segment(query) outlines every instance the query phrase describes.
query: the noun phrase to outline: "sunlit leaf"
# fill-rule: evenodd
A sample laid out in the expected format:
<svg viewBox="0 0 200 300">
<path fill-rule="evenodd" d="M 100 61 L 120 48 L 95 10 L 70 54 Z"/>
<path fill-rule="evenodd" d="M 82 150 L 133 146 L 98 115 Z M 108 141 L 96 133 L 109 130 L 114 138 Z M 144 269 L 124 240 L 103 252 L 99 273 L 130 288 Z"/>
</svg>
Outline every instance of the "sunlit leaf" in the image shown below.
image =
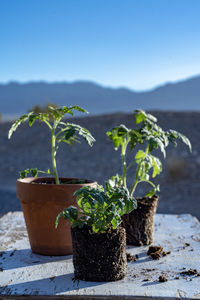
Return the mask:
<svg viewBox="0 0 200 300">
<path fill-rule="evenodd" d="M 145 196 L 148 197 L 153 197 L 155 194 L 155 189 L 151 189 L 148 193 L 147 192 Z"/>
<path fill-rule="evenodd" d="M 122 187 L 111 186 L 109 182 L 106 182 L 105 189 L 101 186 L 98 185 L 97 187 L 86 186 L 74 192 L 78 206 L 81 209 L 80 216 L 71 216 L 68 209 L 66 209 L 62 212 L 66 219 L 72 223 L 72 228 L 80 225 L 83 226 L 82 222 L 90 226 L 93 232 L 104 232 L 110 228 L 115 229 L 121 222 L 121 218 L 123 214 L 128 213 L 133 210 L 136 206 L 136 200 L 128 195 L 130 194 L 127 189 Z"/>
<path fill-rule="evenodd" d="M 135 158 L 135 159 L 138 164 L 140 160 L 145 158 L 146 157 L 146 153 L 142 150 L 140 150 L 136 153 Z"/>
<path fill-rule="evenodd" d="M 36 168 L 32 168 L 31 170 L 30 168 L 30 173 L 33 177 L 37 177 L 38 173 L 38 169 Z"/>
<path fill-rule="evenodd" d="M 170 136 L 173 140 L 174 139 L 180 138 L 184 144 L 185 143 L 189 148 L 190 152 L 192 152 L 192 147 L 189 139 L 184 135 L 174 130 L 169 130 L 170 134 Z"/>
<path fill-rule="evenodd" d="M 13 123 L 10 129 L 8 134 L 8 138 L 10 139 L 14 131 L 16 131 L 16 130 L 18 127 L 20 125 L 26 121 L 33 113 L 33 112 L 28 113 L 30 114 L 25 114 L 23 115 Z"/>
</svg>

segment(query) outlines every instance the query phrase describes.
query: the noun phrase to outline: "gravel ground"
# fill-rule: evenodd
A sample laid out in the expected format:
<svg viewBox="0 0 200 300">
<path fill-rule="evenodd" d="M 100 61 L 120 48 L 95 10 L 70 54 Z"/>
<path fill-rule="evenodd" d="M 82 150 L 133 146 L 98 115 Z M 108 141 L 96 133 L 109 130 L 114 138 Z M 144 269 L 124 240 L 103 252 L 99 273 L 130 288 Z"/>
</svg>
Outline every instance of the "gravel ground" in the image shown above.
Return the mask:
<svg viewBox="0 0 200 300">
<path fill-rule="evenodd" d="M 180 142 L 177 148 L 168 147 L 167 152 L 167 157 L 163 165 L 163 172 L 155 181 L 160 184 L 161 191 L 158 196 L 160 197 L 158 212 L 163 213 L 190 213 L 200 218 L 200 174 L 199 170 L 200 162 L 200 113 L 194 112 L 162 112 L 154 111 L 153 113 L 158 119 L 159 124 L 165 129 L 174 129 L 181 132 L 190 138 L 194 151 L 190 153 L 184 144 Z M 73 122 L 81 125 L 89 129 L 97 140 L 91 149 L 84 141 L 80 144 L 75 144 L 72 148 L 65 144 L 58 150 L 57 163 L 60 176 L 87 178 L 96 180 L 101 184 L 108 178 L 121 170 L 120 152 L 114 150 L 112 144 L 104 133 L 109 129 L 114 126 L 122 123 L 129 127 L 133 127 L 135 122 L 131 114 L 120 113 L 115 114 L 78 118 L 74 118 Z M 50 145 L 49 141 L 50 137 L 48 129 L 43 124 L 35 123 L 33 127 L 29 128 L 27 124 L 22 125 L 14 134 L 10 142 L 7 138 L 7 133 L 12 123 L 7 122 L 0 124 L 0 216 L 10 211 L 20 210 L 20 205 L 15 195 L 15 182 L 18 175 L 18 171 L 28 168 L 36 167 L 40 169 L 45 170 L 51 167 Z M 143 185 L 138 188 L 136 196 L 142 195 L 146 187 Z M 128 180 L 129 185 L 133 179 L 134 171 Z"/>
</svg>

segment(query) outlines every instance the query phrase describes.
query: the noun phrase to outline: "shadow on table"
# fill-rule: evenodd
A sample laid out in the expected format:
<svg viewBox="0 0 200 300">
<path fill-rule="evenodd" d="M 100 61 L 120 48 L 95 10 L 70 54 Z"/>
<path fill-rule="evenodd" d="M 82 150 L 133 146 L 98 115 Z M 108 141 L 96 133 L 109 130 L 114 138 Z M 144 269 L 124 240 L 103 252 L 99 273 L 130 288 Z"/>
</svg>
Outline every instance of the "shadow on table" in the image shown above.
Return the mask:
<svg viewBox="0 0 200 300">
<path fill-rule="evenodd" d="M 151 282 L 142 284 L 142 286 L 148 286 L 159 285 L 163 282 L 156 281 Z"/>
<path fill-rule="evenodd" d="M 148 256 L 147 255 L 147 251 L 143 251 L 139 253 L 139 258 L 133 263 L 135 264 L 148 262 L 153 260 Z"/>
<path fill-rule="evenodd" d="M 152 257 L 151 259 L 147 254 L 147 252 L 148 248 L 144 251 L 141 251 L 141 248 L 136 246 L 129 246 L 131 245 L 127 246 L 127 251 L 129 254 L 131 250 L 131 254 L 135 256 L 136 254 L 138 255 L 138 259 L 135 260 L 137 261 L 134 261 L 134 264 L 138 264 L 152 261 Z M 138 249 L 138 253 L 132 252 L 132 249 Z M 148 247 L 150 246 L 146 246 Z"/>
<path fill-rule="evenodd" d="M 90 287 L 94 287 L 95 288 L 96 286 L 105 284 L 105 282 L 98 282 L 74 281 L 73 279 L 74 273 L 69 273 L 71 274 L 67 274 L 54 277 L 50 277 L 48 278 L 29 281 L 20 283 L 12 284 L 7 285 L 0 288 L 0 294 L 3 295 L 39 295 L 53 295 L 66 292 L 75 291 L 83 289 Z"/>
<path fill-rule="evenodd" d="M 61 256 L 46 256 L 33 253 L 30 248 L 28 249 L 14 250 L 4 251 L 0 252 L 1 267 L 5 270 L 32 266 L 40 264 L 44 264 L 54 262 L 65 261 L 65 263 L 71 259 L 73 255 Z"/>
</svg>

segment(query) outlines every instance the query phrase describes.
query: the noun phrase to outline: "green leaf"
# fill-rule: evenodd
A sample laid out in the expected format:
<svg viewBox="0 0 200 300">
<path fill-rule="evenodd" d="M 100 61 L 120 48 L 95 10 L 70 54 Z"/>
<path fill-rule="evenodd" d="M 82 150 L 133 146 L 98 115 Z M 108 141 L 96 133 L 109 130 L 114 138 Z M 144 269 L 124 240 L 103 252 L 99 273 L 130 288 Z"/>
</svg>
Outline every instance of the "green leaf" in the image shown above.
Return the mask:
<svg viewBox="0 0 200 300">
<path fill-rule="evenodd" d="M 26 169 L 23 171 L 19 172 L 20 174 L 20 178 L 22 178 L 22 179 L 28 176 L 29 174 L 30 173 L 32 177 L 37 177 L 39 173 L 48 174 L 54 175 L 53 174 L 50 170 L 49 168 L 47 171 L 38 170 L 37 168 L 32 168 L 30 169 Z"/>
<path fill-rule="evenodd" d="M 55 221 L 55 228 L 59 227 L 58 226 L 60 217 L 63 216 L 63 212 L 62 212 L 58 214 Z"/>
<path fill-rule="evenodd" d="M 108 137 L 112 140 L 115 149 L 116 151 L 119 147 L 120 146 L 124 146 L 122 145 L 127 144 L 130 140 L 129 130 L 125 125 L 121 124 L 120 126 L 116 127 L 113 128 L 106 133 Z"/>
<path fill-rule="evenodd" d="M 147 118 L 147 117 L 146 113 L 142 110 L 135 110 L 134 113 L 135 111 L 136 124 L 138 124 L 146 120 Z"/>
<path fill-rule="evenodd" d="M 85 141 L 90 145 L 88 146 L 93 146 L 93 144 L 95 141 L 95 140 L 91 133 L 87 129 L 82 127 L 79 125 L 78 125 L 71 123 L 72 124 L 67 124 L 76 131 L 79 135 L 83 137 Z"/>
<path fill-rule="evenodd" d="M 49 121 L 49 115 L 45 113 L 34 114 L 36 113 L 33 112 L 28 113 L 30 114 L 25 114 L 23 115 L 18 119 L 14 122 L 10 129 L 8 134 L 8 138 L 10 139 L 13 133 L 18 127 L 20 125 L 26 121 L 28 120 L 29 126 L 31 127 L 37 119 L 42 121 Z"/>
<path fill-rule="evenodd" d="M 132 211 L 137 208 L 137 200 L 133 197 L 127 197 L 127 199 L 125 199 L 125 204 L 123 212 L 123 214 L 128 214 Z"/>
<path fill-rule="evenodd" d="M 156 138 L 157 143 L 160 149 L 163 154 L 164 158 L 166 157 L 165 145 L 164 144 L 159 138 Z"/>
<path fill-rule="evenodd" d="M 65 131 L 65 140 L 68 140 L 75 135 L 76 131 L 75 128 L 74 128 L 70 126 L 68 127 L 70 128 Z"/>
<path fill-rule="evenodd" d="M 155 194 L 155 189 L 151 189 L 148 193 L 147 192 L 145 196 L 148 197 L 153 197 Z"/>
<path fill-rule="evenodd" d="M 153 197 L 156 193 L 157 192 L 161 191 L 160 190 L 160 186 L 158 185 L 156 186 L 154 187 L 156 188 L 151 189 L 148 193 L 147 192 L 145 196 L 148 197 Z"/>
<path fill-rule="evenodd" d="M 33 177 L 37 177 L 38 173 L 38 169 L 36 168 L 32 168 L 31 170 L 30 168 L 30 172 L 32 176 Z"/>
<path fill-rule="evenodd" d="M 137 144 L 143 144 L 144 141 L 143 140 L 142 134 L 139 131 L 135 130 L 131 130 L 129 131 L 130 143 L 130 149 L 133 150 L 135 148 Z"/>
<path fill-rule="evenodd" d="M 47 171 L 47 174 L 52 174 L 52 173 L 49 168 Z"/>
<path fill-rule="evenodd" d="M 80 140 L 79 136 L 83 138 L 90 146 L 93 146 L 93 144 L 95 141 L 95 140 L 91 133 L 87 129 L 82 127 L 79 125 L 71 123 L 68 123 L 60 122 L 61 125 L 60 130 L 57 134 L 56 137 L 57 142 L 60 143 L 62 142 L 67 143 L 71 145 L 75 142 L 80 142 Z"/>
<path fill-rule="evenodd" d="M 28 113 L 30 114 L 25 114 L 23 115 L 13 123 L 9 131 L 8 135 L 8 139 L 10 139 L 15 130 L 18 128 L 19 124 L 20 125 L 26 121 L 33 113 L 33 112 Z"/>
<path fill-rule="evenodd" d="M 158 148 L 158 146 L 157 142 L 154 137 L 155 136 L 150 136 L 149 140 L 148 141 L 149 147 L 149 151 L 152 152 L 153 150 Z"/>
<path fill-rule="evenodd" d="M 62 217 L 70 222 L 75 223 L 73 222 L 77 221 L 78 217 L 78 210 L 77 208 L 73 206 L 69 206 L 69 207 L 65 209 L 60 213 L 58 215 L 56 218 L 55 224 L 56 228 L 57 228 L 59 221 L 60 217 Z"/>
<path fill-rule="evenodd" d="M 183 142 L 189 147 L 190 152 L 192 152 L 192 146 L 190 141 L 187 137 L 182 134 L 180 134 L 180 137 Z"/>
<path fill-rule="evenodd" d="M 64 217 L 65 217 L 70 220 L 77 220 L 78 216 L 78 212 L 77 208 L 73 206 L 69 206 L 68 209 L 65 210 Z"/>
<path fill-rule="evenodd" d="M 75 110 L 81 112 L 87 113 L 88 112 L 84 109 L 76 105 L 75 106 L 71 106 L 69 107 L 63 106 L 60 108 L 49 106 L 48 108 L 51 115 L 53 116 L 54 120 L 56 120 L 60 121 L 64 116 L 64 115 L 69 114 L 73 116 L 74 114 L 73 110 Z"/>
<path fill-rule="evenodd" d="M 158 148 L 158 146 L 163 154 L 164 158 L 166 157 L 165 145 L 165 141 L 163 139 L 163 142 L 161 138 L 156 136 L 156 137 L 151 135 L 149 138 L 148 142 L 149 146 L 149 151 L 152 152 L 153 150 Z"/>
<path fill-rule="evenodd" d="M 31 114 L 33 115 L 30 115 L 28 120 L 30 128 L 32 125 L 33 125 L 36 119 L 39 119 L 39 116 L 35 114 Z"/>
<path fill-rule="evenodd" d="M 81 214 L 85 216 L 84 220 L 82 220 L 84 223 L 91 227 L 94 232 L 103 232 L 109 228 L 116 228 L 121 222 L 121 217 L 122 215 L 131 211 L 136 207 L 136 200 L 128 195 L 130 194 L 127 189 L 122 187 L 111 186 L 109 182 L 106 182 L 105 187 L 105 191 L 102 186 L 98 186 L 94 188 L 87 186 L 75 191 L 74 195 L 76 198 L 77 203 L 81 210 Z M 73 226 L 77 226 L 78 223 L 72 222 Z"/>
<path fill-rule="evenodd" d="M 152 176 L 153 178 L 160 174 L 162 170 L 162 165 L 161 161 L 157 158 L 153 156 L 151 156 L 152 158 L 152 162 L 153 172 Z"/>
<path fill-rule="evenodd" d="M 149 162 L 145 161 L 144 161 L 140 163 L 140 166 L 138 172 L 138 176 L 140 180 L 140 181 L 144 181 L 149 180 L 149 175 L 148 173 L 151 167 L 151 164 Z"/>
<path fill-rule="evenodd" d="M 142 160 L 145 159 L 146 155 L 146 153 L 142 150 L 140 150 L 136 153 L 135 158 L 136 162 L 139 163 L 141 159 Z"/>
<path fill-rule="evenodd" d="M 52 106 L 48 106 L 48 110 L 50 115 L 54 121 L 60 121 L 64 115 L 64 112 L 62 108 L 57 108 Z"/>
<path fill-rule="evenodd" d="M 72 224 L 72 228 L 79 227 L 77 228 L 81 228 L 80 229 L 84 227 L 85 223 L 85 222 L 80 219 L 75 220 Z"/>
<path fill-rule="evenodd" d="M 70 109 L 73 110 L 71 109 L 76 110 L 80 112 L 87 113 L 88 113 L 88 111 L 84 109 L 83 108 L 76 105 L 77 106 L 71 106 Z"/>
<path fill-rule="evenodd" d="M 174 130 L 170 130 L 169 132 L 171 133 L 171 137 L 173 137 L 175 139 L 180 138 L 184 144 L 185 143 L 189 148 L 190 152 L 192 152 L 192 147 L 189 139 L 184 135 Z"/>
<path fill-rule="evenodd" d="M 150 114 L 145 112 L 144 110 L 135 110 L 134 112 L 136 119 L 136 124 L 138 124 L 145 121 L 152 122 L 157 122 L 157 118 L 154 116 Z"/>
<path fill-rule="evenodd" d="M 113 218 L 111 222 L 113 230 L 114 229 L 118 228 L 117 227 L 121 222 L 122 221 L 118 222 L 120 221 L 115 218 Z"/>
<path fill-rule="evenodd" d="M 21 180 L 22 179 L 26 178 L 29 173 L 29 169 L 25 169 L 25 170 L 19 172 L 20 176 Z"/>
<path fill-rule="evenodd" d="M 111 177 L 108 181 L 109 185 L 113 188 L 116 187 L 120 187 L 122 184 L 122 176 L 118 175 L 120 174 L 115 174 L 117 175 Z"/>
<path fill-rule="evenodd" d="M 63 106 L 61 111 L 59 112 L 62 112 L 63 115 L 68 114 L 72 115 L 73 117 L 74 113 L 75 112 L 73 112 L 71 107 L 67 108 L 69 107 Z"/>
</svg>

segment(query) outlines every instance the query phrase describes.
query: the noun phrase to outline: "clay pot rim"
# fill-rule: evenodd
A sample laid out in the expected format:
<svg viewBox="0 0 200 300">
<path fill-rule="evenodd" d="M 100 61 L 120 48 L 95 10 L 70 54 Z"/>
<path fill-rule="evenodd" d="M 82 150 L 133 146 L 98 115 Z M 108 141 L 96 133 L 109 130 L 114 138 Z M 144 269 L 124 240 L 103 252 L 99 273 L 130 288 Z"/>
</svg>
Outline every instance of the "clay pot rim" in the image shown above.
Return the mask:
<svg viewBox="0 0 200 300">
<path fill-rule="evenodd" d="M 28 177 L 21 179 L 22 178 L 17 179 L 17 183 L 19 184 L 23 184 L 30 185 L 28 184 L 34 185 L 32 184 L 42 187 L 53 187 L 57 186 L 61 187 L 66 186 L 77 186 L 79 185 L 84 186 L 88 186 L 88 184 L 97 184 L 97 182 L 93 180 L 83 178 L 71 177 L 59 177 L 59 180 L 69 181 L 70 180 L 84 180 L 87 182 L 85 183 L 79 183 L 61 184 L 47 184 L 49 183 L 42 184 L 38 184 L 38 182 L 40 182 L 43 180 L 55 181 L 55 178 L 53 177 Z"/>
</svg>

